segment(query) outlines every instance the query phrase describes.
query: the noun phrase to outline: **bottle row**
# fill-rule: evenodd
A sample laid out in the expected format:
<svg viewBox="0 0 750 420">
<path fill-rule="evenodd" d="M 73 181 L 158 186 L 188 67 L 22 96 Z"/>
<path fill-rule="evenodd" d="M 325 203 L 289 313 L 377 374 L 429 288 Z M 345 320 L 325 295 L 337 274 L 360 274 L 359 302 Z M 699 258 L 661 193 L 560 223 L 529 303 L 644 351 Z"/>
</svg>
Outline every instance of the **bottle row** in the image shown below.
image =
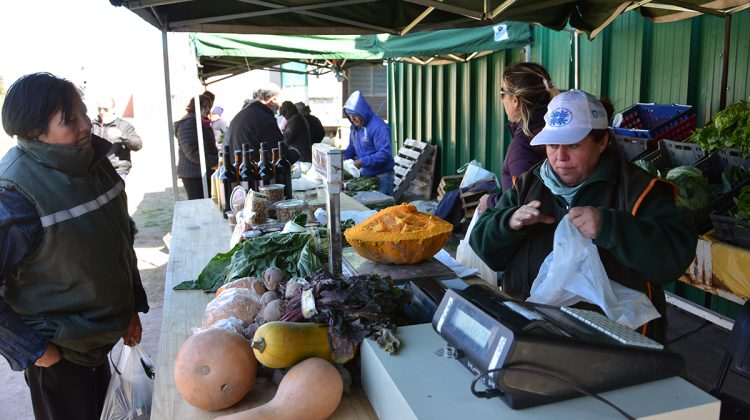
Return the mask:
<svg viewBox="0 0 750 420">
<path fill-rule="evenodd" d="M 274 185 L 280 186 L 279 191 L 283 191 L 283 199 L 292 199 L 292 165 L 286 157 L 287 144 L 283 142 L 278 142 L 278 148 L 268 149 L 268 142 L 262 142 L 258 153 L 247 144 L 243 144 L 241 150 L 233 150 L 234 159 L 232 163 L 232 151 L 228 145 L 224 146 L 223 151 L 219 151 L 219 165 L 211 177 L 211 197 L 219 206 L 223 214 L 231 210 L 231 195 L 234 188 L 241 185 L 246 192 L 253 191 L 260 191 Z"/>
</svg>

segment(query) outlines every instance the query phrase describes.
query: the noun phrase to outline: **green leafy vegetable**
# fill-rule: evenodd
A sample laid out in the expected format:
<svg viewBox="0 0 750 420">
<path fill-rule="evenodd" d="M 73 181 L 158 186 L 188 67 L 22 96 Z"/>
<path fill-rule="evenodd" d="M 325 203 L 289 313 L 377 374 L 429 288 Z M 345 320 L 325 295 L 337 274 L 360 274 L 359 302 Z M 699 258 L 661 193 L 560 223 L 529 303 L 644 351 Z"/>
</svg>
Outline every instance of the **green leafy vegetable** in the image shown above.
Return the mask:
<svg viewBox="0 0 750 420">
<path fill-rule="evenodd" d="M 691 210 L 698 210 L 708 205 L 713 197 L 712 190 L 699 168 L 688 166 L 681 166 L 672 169 L 667 173 L 665 179 L 676 184 L 678 192 L 677 201 L 677 205 L 684 207 Z"/>
<path fill-rule="evenodd" d="M 750 222 L 750 186 L 743 186 L 738 197 L 734 198 L 736 205 L 736 209 L 734 212 L 732 217 L 746 222 Z"/>
<path fill-rule="evenodd" d="M 713 115 L 713 124 L 696 130 L 688 140 L 698 144 L 708 152 L 724 148 L 731 148 L 738 149 L 746 155 L 750 155 L 750 107 L 746 101 L 739 101 L 718 112 Z"/>
<path fill-rule="evenodd" d="M 722 174 L 722 180 L 723 192 L 728 192 L 747 179 L 750 178 L 750 170 L 740 165 L 731 165 L 725 169 Z"/>
<path fill-rule="evenodd" d="M 377 178 L 372 178 L 363 176 L 358 178 L 353 178 L 345 183 L 345 187 L 344 191 L 347 195 L 352 196 L 358 192 L 365 191 L 371 191 L 379 189 L 378 180 Z"/>
<path fill-rule="evenodd" d="M 311 289 L 318 313 L 307 321 L 329 326 L 329 336 L 333 350 L 334 360 L 343 361 L 349 360 L 353 357 L 357 345 L 367 338 L 377 339 L 378 344 L 392 354 L 398 351 L 400 343 L 393 334 L 396 325 L 403 324 L 402 307 L 411 301 L 407 292 L 394 286 L 390 278 L 376 275 L 361 275 L 350 277 L 332 277 L 322 269 L 313 275 L 305 289 Z M 301 307 L 301 291 L 288 300 L 281 321 L 305 322 Z"/>
<path fill-rule="evenodd" d="M 647 161 L 643 159 L 639 159 L 639 160 L 633 162 L 633 165 L 634 164 L 647 172 L 651 175 L 655 177 L 659 176 L 658 175 L 658 172 L 656 167 L 652 161 Z"/>
</svg>

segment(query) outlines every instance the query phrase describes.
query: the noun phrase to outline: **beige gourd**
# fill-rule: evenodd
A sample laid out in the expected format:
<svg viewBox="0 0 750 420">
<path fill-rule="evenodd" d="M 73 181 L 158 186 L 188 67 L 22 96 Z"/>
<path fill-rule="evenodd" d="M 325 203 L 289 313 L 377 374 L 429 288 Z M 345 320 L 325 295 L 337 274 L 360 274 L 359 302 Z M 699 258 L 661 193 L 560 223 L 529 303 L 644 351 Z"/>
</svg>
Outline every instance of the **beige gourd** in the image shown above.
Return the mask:
<svg viewBox="0 0 750 420">
<path fill-rule="evenodd" d="M 331 363 L 319 358 L 311 358 L 296 364 L 283 378 L 273 399 L 264 405 L 232 415 L 217 417 L 216 420 L 322 420 L 331 416 L 341 401 L 343 389 L 343 381 L 338 371 Z"/>
</svg>

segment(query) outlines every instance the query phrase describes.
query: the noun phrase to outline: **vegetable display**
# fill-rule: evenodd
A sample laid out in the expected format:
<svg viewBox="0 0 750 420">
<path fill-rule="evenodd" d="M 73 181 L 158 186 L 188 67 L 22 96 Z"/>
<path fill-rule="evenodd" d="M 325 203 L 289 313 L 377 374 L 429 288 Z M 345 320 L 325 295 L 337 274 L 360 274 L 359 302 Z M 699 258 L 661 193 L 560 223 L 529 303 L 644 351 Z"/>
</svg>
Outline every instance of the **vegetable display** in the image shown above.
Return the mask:
<svg viewBox="0 0 750 420">
<path fill-rule="evenodd" d="M 350 196 L 354 196 L 357 192 L 366 191 L 371 191 L 379 189 L 378 178 L 362 177 L 357 178 L 353 178 L 345 181 L 345 187 L 343 192 Z"/>
<path fill-rule="evenodd" d="M 713 197 L 712 190 L 700 169 L 690 166 L 681 166 L 672 169 L 667 172 L 665 179 L 676 184 L 677 188 L 677 205 L 684 207 L 691 210 L 698 210 L 708 205 L 711 201 Z"/>
<path fill-rule="evenodd" d="M 746 155 L 750 155 L 750 107 L 746 101 L 741 101 L 730 105 L 723 110 L 716 112 L 713 116 L 713 124 L 697 129 L 687 141 L 696 143 L 709 153 L 715 150 L 726 148 L 731 148 L 738 149 Z"/>
<path fill-rule="evenodd" d="M 438 217 L 417 211 L 416 206 L 405 204 L 386 208 L 345 232 L 345 237 L 358 254 L 370 260 L 390 264 L 413 264 L 435 255 L 446 243 L 453 229 L 452 225 Z"/>
</svg>

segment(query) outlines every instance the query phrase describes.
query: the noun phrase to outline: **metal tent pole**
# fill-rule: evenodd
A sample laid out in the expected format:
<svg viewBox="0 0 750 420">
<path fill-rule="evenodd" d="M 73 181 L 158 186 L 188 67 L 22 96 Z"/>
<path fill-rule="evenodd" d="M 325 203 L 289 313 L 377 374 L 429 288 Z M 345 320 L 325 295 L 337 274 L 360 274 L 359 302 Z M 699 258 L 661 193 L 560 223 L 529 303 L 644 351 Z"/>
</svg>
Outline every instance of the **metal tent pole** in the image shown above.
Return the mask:
<svg viewBox="0 0 750 420">
<path fill-rule="evenodd" d="M 171 96 L 171 87 L 169 67 L 167 31 L 162 29 L 163 59 L 165 86 L 166 111 L 167 115 L 168 131 L 168 135 L 170 150 L 170 155 L 173 195 L 173 200 L 176 202 L 179 198 L 177 185 L 176 166 L 174 139 L 174 132 L 172 115 Z"/>
<path fill-rule="evenodd" d="M 206 176 L 207 175 L 206 168 L 206 161 L 204 141 L 202 125 L 202 117 L 199 94 L 194 95 L 195 119 L 199 152 L 199 158 L 201 169 L 201 173 L 203 192 L 204 198 L 210 198 Z M 225 156 L 224 159 L 228 159 L 230 157 Z"/>
</svg>

